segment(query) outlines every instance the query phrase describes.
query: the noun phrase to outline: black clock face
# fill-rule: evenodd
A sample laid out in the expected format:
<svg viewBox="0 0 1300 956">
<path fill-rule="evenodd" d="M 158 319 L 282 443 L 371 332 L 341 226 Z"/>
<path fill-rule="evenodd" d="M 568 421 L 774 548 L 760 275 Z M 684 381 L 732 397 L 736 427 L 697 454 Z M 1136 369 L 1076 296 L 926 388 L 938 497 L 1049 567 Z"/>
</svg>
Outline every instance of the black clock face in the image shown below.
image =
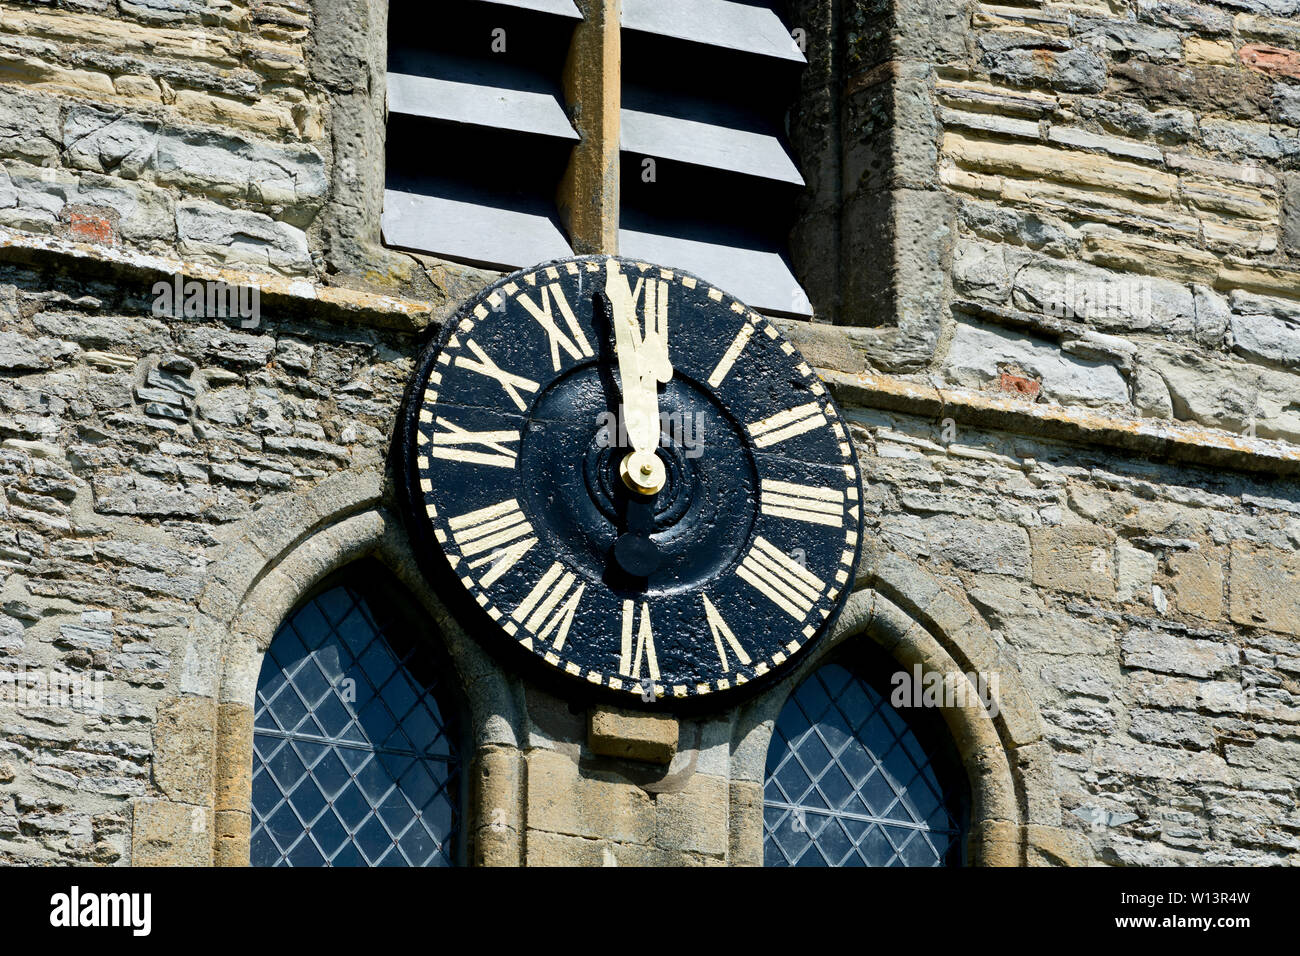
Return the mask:
<svg viewBox="0 0 1300 956">
<path fill-rule="evenodd" d="M 851 588 L 860 550 L 862 518 L 857 460 L 844 422 L 814 371 L 766 319 L 692 274 L 622 259 L 581 256 L 539 266 L 504 278 L 462 309 L 418 361 L 399 436 L 411 522 L 431 576 L 478 617 L 469 628 L 485 642 L 568 682 L 570 696 L 584 692 L 627 706 L 672 707 L 729 702 L 782 673 L 828 629 Z"/>
</svg>

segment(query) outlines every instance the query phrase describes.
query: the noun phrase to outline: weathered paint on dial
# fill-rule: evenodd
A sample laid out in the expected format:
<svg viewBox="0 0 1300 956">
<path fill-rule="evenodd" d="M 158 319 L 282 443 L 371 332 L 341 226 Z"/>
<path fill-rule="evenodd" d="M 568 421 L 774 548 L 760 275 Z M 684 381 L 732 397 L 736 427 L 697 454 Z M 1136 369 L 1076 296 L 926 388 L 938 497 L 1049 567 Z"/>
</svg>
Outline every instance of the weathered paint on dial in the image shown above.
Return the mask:
<svg viewBox="0 0 1300 956">
<path fill-rule="evenodd" d="M 614 541 L 628 529 L 630 496 L 616 473 L 626 450 L 618 445 L 619 381 L 605 288 L 607 257 L 580 257 L 541 265 L 501 279 L 461 310 L 417 362 L 398 437 L 411 526 L 428 574 L 443 593 L 468 598 L 469 627 L 485 644 L 568 682 L 566 689 L 632 706 L 724 706 L 779 675 L 828 629 L 848 594 L 861 549 L 862 517 L 858 464 L 844 421 L 815 373 L 769 321 L 692 274 L 618 259 L 631 288 L 652 283 L 667 306 L 669 355 L 674 375 L 658 392 L 666 484 L 650 505 L 659 567 L 644 578 L 633 578 L 614 560 Z"/>
</svg>

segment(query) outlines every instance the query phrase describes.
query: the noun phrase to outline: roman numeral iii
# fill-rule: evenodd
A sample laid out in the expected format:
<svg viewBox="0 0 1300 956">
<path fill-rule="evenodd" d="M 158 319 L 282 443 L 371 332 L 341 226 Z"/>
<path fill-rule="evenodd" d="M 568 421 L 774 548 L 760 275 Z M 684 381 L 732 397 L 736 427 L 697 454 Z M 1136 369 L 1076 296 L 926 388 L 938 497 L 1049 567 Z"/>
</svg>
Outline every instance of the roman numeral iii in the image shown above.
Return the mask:
<svg viewBox="0 0 1300 956">
<path fill-rule="evenodd" d="M 843 523 L 845 490 L 795 484 L 781 481 L 764 479 L 761 483 L 761 511 L 765 514 L 839 528 Z"/>
<path fill-rule="evenodd" d="M 780 608 L 798 621 L 802 621 L 815 605 L 825 587 L 823 581 L 765 539 L 759 536 L 736 570 L 737 574 Z"/>
<path fill-rule="evenodd" d="M 558 651 L 563 647 L 585 589 L 585 583 L 574 587 L 577 575 L 567 570 L 558 562 L 554 562 L 511 615 L 514 621 L 521 623 L 541 640 L 547 640 L 552 631 L 557 631 L 553 646 Z"/>
<path fill-rule="evenodd" d="M 811 402 L 779 413 L 746 425 L 757 447 L 766 447 L 800 435 L 826 424 L 827 419 L 818 402 Z"/>
<path fill-rule="evenodd" d="M 490 563 L 490 568 L 479 580 L 484 588 L 492 584 L 515 565 L 537 542 L 532 529 L 515 499 L 509 500 L 451 518 L 448 522 L 454 540 L 472 570 Z"/>
</svg>

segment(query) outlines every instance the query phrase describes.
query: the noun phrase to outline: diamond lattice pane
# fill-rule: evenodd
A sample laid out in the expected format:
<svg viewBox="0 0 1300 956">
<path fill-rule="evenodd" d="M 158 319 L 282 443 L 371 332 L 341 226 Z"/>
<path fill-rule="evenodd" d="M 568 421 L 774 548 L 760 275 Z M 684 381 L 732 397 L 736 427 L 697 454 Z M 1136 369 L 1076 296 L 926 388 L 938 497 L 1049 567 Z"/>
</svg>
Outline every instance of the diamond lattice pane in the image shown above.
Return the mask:
<svg viewBox="0 0 1300 956">
<path fill-rule="evenodd" d="M 437 667 L 421 647 L 401 648 L 385 634 L 365 598 L 348 586 L 328 589 L 303 605 L 280 627 L 265 658 L 259 681 L 255 714 L 251 858 L 255 866 L 445 866 L 453 864 L 451 844 L 458 822 L 459 759 L 451 731 L 433 695 Z"/>
<path fill-rule="evenodd" d="M 874 688 L 840 664 L 827 664 L 802 683 L 785 706 L 776 723 L 768 755 L 765 788 L 765 865 L 775 866 L 944 866 L 961 832 L 952 812 L 953 796 L 944 792 L 927 754 L 905 720 Z"/>
</svg>

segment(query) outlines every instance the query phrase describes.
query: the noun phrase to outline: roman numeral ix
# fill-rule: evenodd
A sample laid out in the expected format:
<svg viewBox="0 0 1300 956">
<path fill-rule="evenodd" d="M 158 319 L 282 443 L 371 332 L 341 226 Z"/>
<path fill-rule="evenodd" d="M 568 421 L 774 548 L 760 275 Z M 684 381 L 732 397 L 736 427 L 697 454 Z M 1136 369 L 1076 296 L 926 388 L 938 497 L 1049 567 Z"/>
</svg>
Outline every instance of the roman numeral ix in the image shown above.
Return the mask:
<svg viewBox="0 0 1300 956">
<path fill-rule="evenodd" d="M 764 479 L 761 483 L 761 511 L 765 514 L 839 528 L 843 523 L 845 490 L 801 485 L 781 481 Z"/>
<path fill-rule="evenodd" d="M 515 467 L 517 454 L 515 450 L 505 447 L 504 442 L 519 442 L 520 432 L 504 430 L 480 432 L 468 431 L 439 416 L 435 421 L 435 427 L 443 427 L 446 431 L 434 431 L 428 453 L 431 457 L 455 461 L 509 468 Z M 475 451 L 460 446 L 479 445 L 489 451 Z"/>
</svg>

